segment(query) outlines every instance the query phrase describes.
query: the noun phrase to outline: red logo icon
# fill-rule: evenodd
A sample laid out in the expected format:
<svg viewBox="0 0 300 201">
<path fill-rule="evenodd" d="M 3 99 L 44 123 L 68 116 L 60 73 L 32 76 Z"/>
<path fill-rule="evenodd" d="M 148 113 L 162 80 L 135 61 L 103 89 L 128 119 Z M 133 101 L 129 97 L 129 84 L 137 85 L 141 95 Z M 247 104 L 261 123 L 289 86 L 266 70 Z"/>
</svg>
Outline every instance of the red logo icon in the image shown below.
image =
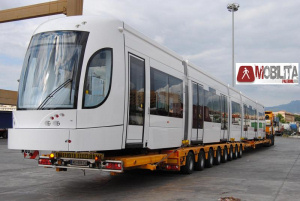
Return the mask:
<svg viewBox="0 0 300 201">
<path fill-rule="evenodd" d="M 237 81 L 240 82 L 253 82 L 255 79 L 254 72 L 252 66 L 240 66 L 237 77 Z"/>
</svg>

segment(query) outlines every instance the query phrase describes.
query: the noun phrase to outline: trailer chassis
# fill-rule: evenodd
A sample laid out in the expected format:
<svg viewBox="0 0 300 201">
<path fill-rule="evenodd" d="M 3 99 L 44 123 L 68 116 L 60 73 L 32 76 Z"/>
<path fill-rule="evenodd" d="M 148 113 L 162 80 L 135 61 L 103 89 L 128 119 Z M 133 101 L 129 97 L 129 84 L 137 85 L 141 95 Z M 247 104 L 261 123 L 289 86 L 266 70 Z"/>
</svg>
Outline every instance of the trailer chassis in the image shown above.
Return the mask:
<svg viewBox="0 0 300 201">
<path fill-rule="evenodd" d="M 250 148 L 254 149 L 259 145 L 272 145 L 272 140 L 269 138 L 258 140 L 245 140 L 241 142 L 230 142 L 213 144 L 188 146 L 183 146 L 176 149 L 169 149 L 150 152 L 146 154 L 119 156 L 121 155 L 106 157 L 103 153 L 91 152 L 54 152 L 48 155 L 39 156 L 38 165 L 42 167 L 52 168 L 56 168 L 56 171 L 65 171 L 69 169 L 96 170 L 111 172 L 110 174 L 121 173 L 127 170 L 136 169 L 145 169 L 153 171 L 155 170 L 176 171 L 181 171 L 186 174 L 190 174 L 194 169 L 199 170 L 203 170 L 205 165 L 208 168 L 214 165 L 218 165 L 222 162 L 225 162 L 242 157 L 242 154 L 245 149 Z"/>
</svg>

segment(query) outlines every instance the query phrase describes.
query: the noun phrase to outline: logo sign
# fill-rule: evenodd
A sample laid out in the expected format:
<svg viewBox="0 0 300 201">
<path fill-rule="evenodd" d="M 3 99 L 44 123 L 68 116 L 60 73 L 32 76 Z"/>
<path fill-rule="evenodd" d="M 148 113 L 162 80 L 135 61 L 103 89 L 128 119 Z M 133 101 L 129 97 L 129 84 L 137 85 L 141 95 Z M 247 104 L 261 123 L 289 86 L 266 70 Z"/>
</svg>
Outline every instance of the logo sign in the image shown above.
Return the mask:
<svg viewBox="0 0 300 201">
<path fill-rule="evenodd" d="M 236 80 L 236 84 L 240 85 L 259 84 L 282 84 L 286 85 L 297 84 L 299 83 L 299 68 L 298 63 L 236 63 L 236 72 L 235 76 Z"/>
</svg>

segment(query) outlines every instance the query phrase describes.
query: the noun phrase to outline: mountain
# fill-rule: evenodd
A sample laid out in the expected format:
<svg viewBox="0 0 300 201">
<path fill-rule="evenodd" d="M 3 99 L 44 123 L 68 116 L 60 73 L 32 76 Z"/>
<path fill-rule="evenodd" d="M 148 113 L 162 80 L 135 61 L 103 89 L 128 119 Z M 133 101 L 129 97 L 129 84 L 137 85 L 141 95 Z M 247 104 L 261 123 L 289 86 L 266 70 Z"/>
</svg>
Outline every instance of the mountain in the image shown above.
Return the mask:
<svg viewBox="0 0 300 201">
<path fill-rule="evenodd" d="M 282 110 L 284 110 L 291 113 L 295 113 L 300 114 L 300 100 L 295 100 L 287 104 L 278 105 L 278 106 L 269 107 L 265 107 L 266 112 L 268 110 L 275 112 Z"/>
</svg>

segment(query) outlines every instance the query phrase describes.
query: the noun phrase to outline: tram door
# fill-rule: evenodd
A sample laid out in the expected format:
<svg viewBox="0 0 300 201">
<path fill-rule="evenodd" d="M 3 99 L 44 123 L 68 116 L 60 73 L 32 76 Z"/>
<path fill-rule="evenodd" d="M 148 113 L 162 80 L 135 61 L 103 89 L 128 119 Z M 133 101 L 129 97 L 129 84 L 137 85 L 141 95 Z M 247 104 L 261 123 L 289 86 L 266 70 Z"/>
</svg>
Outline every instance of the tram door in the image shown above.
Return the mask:
<svg viewBox="0 0 300 201">
<path fill-rule="evenodd" d="M 226 141 L 228 140 L 228 116 L 229 118 L 228 111 L 228 106 L 227 97 L 223 95 L 221 95 L 221 134 L 220 139 Z"/>
<path fill-rule="evenodd" d="M 143 140 L 145 128 L 145 95 L 146 97 L 145 88 L 145 60 L 144 58 L 128 53 L 129 77 L 129 83 L 128 106 L 128 121 L 126 141 L 126 147 L 143 147 Z"/>
</svg>

